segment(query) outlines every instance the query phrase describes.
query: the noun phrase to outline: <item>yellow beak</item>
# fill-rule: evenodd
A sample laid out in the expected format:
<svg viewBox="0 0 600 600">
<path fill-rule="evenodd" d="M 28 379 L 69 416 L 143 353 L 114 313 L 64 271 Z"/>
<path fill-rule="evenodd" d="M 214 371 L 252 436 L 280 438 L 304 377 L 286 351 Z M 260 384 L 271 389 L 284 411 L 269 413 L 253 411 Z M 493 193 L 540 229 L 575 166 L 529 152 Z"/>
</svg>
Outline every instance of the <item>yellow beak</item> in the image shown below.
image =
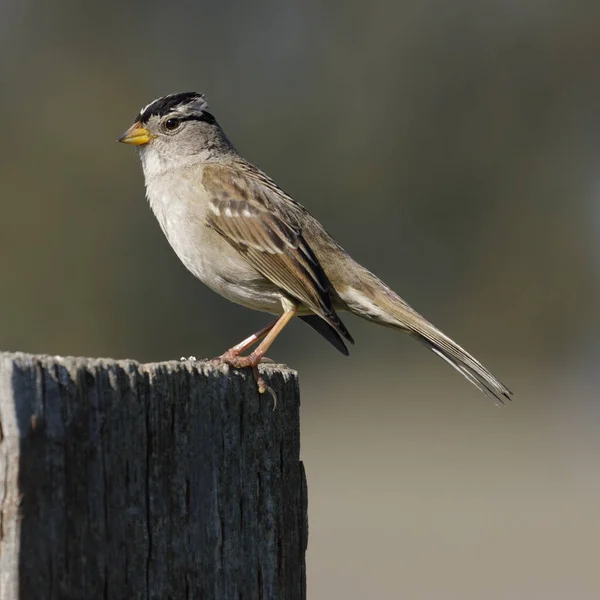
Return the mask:
<svg viewBox="0 0 600 600">
<path fill-rule="evenodd" d="M 129 144 L 137 146 L 147 144 L 155 137 L 137 120 L 118 140 L 118 142 Z"/>
</svg>

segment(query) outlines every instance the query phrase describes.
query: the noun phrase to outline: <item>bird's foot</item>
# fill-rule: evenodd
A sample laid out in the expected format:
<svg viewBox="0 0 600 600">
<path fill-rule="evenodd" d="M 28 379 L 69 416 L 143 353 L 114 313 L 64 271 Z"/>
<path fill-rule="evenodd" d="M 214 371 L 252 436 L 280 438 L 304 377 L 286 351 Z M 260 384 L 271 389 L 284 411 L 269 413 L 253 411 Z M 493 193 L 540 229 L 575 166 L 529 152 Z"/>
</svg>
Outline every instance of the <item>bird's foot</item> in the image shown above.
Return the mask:
<svg viewBox="0 0 600 600">
<path fill-rule="evenodd" d="M 265 360 L 266 357 L 253 353 L 247 356 L 241 356 L 234 351 L 229 350 L 220 356 L 215 358 L 210 361 L 215 366 L 226 364 L 235 369 L 247 368 L 251 368 L 255 380 L 260 394 L 264 394 L 266 391 L 270 393 L 274 400 L 274 405 L 273 410 L 277 407 L 277 397 L 272 388 L 267 385 L 263 377 L 258 370 L 258 365 Z M 274 362 L 269 359 L 266 359 L 266 362 Z"/>
</svg>

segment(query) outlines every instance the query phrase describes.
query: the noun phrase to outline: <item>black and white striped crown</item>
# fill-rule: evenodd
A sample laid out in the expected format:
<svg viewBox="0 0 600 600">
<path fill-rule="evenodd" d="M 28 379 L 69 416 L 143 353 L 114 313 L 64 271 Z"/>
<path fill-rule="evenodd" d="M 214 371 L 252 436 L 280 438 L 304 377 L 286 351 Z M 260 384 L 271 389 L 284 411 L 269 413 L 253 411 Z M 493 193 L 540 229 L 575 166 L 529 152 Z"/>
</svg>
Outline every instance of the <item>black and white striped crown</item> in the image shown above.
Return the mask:
<svg viewBox="0 0 600 600">
<path fill-rule="evenodd" d="M 207 113 L 208 104 L 204 94 L 196 92 L 186 92 L 171 94 L 156 99 L 141 109 L 136 121 L 145 123 L 153 116 L 161 117 L 170 114 L 176 113 L 183 118 L 197 116 Z"/>
</svg>

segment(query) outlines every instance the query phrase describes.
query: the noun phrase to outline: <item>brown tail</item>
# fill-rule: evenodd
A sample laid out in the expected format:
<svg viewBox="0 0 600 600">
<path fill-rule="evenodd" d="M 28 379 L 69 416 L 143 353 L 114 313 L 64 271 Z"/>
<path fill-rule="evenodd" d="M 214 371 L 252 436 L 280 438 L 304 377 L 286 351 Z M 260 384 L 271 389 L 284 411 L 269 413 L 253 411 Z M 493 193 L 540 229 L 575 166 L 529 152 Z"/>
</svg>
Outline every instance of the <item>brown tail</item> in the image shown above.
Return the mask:
<svg viewBox="0 0 600 600">
<path fill-rule="evenodd" d="M 432 329 L 426 333 L 413 333 L 415 337 L 459 372 L 497 405 L 502 404 L 511 400 L 512 392 L 496 378 L 480 363 L 471 355 L 441 332 L 426 322 Z"/>
<path fill-rule="evenodd" d="M 349 310 L 364 318 L 389 327 L 393 327 L 407 332 L 420 341 L 459 372 L 497 405 L 503 404 L 511 400 L 512 392 L 490 373 L 487 369 L 465 350 L 439 330 L 413 309 L 374 275 L 367 271 L 362 278 L 360 289 L 350 287 L 340 294 Z"/>
</svg>

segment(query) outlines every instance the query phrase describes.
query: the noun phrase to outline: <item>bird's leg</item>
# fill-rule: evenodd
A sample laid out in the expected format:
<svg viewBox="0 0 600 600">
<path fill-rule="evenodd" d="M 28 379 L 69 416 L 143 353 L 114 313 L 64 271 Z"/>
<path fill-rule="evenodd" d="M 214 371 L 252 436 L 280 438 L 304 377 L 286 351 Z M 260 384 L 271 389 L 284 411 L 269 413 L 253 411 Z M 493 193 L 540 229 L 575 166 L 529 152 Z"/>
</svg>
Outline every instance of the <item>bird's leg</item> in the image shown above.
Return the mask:
<svg viewBox="0 0 600 600">
<path fill-rule="evenodd" d="M 230 358 L 238 357 L 241 353 L 266 336 L 277 323 L 278 318 L 244 340 L 225 352 L 219 359 L 224 359 L 223 362 Z"/>
<path fill-rule="evenodd" d="M 295 306 L 286 310 L 276 322 L 271 326 L 269 331 L 261 342 L 251 354 L 244 358 L 249 359 L 249 363 L 248 366 L 254 366 L 258 365 L 263 357 L 278 335 L 294 316 L 297 310 Z"/>
<path fill-rule="evenodd" d="M 263 393 L 268 390 L 273 396 L 276 402 L 276 397 L 272 390 L 267 386 L 263 378 L 258 372 L 258 365 L 268 349 L 278 335 L 293 317 L 296 313 L 296 306 L 287 309 L 278 320 L 254 334 L 215 360 L 227 364 L 235 368 L 240 368 L 251 367 L 258 386 L 259 393 Z M 238 356 L 241 352 L 263 336 L 264 338 L 254 351 L 247 356 Z M 233 353 L 237 350 L 237 354 Z"/>
</svg>

